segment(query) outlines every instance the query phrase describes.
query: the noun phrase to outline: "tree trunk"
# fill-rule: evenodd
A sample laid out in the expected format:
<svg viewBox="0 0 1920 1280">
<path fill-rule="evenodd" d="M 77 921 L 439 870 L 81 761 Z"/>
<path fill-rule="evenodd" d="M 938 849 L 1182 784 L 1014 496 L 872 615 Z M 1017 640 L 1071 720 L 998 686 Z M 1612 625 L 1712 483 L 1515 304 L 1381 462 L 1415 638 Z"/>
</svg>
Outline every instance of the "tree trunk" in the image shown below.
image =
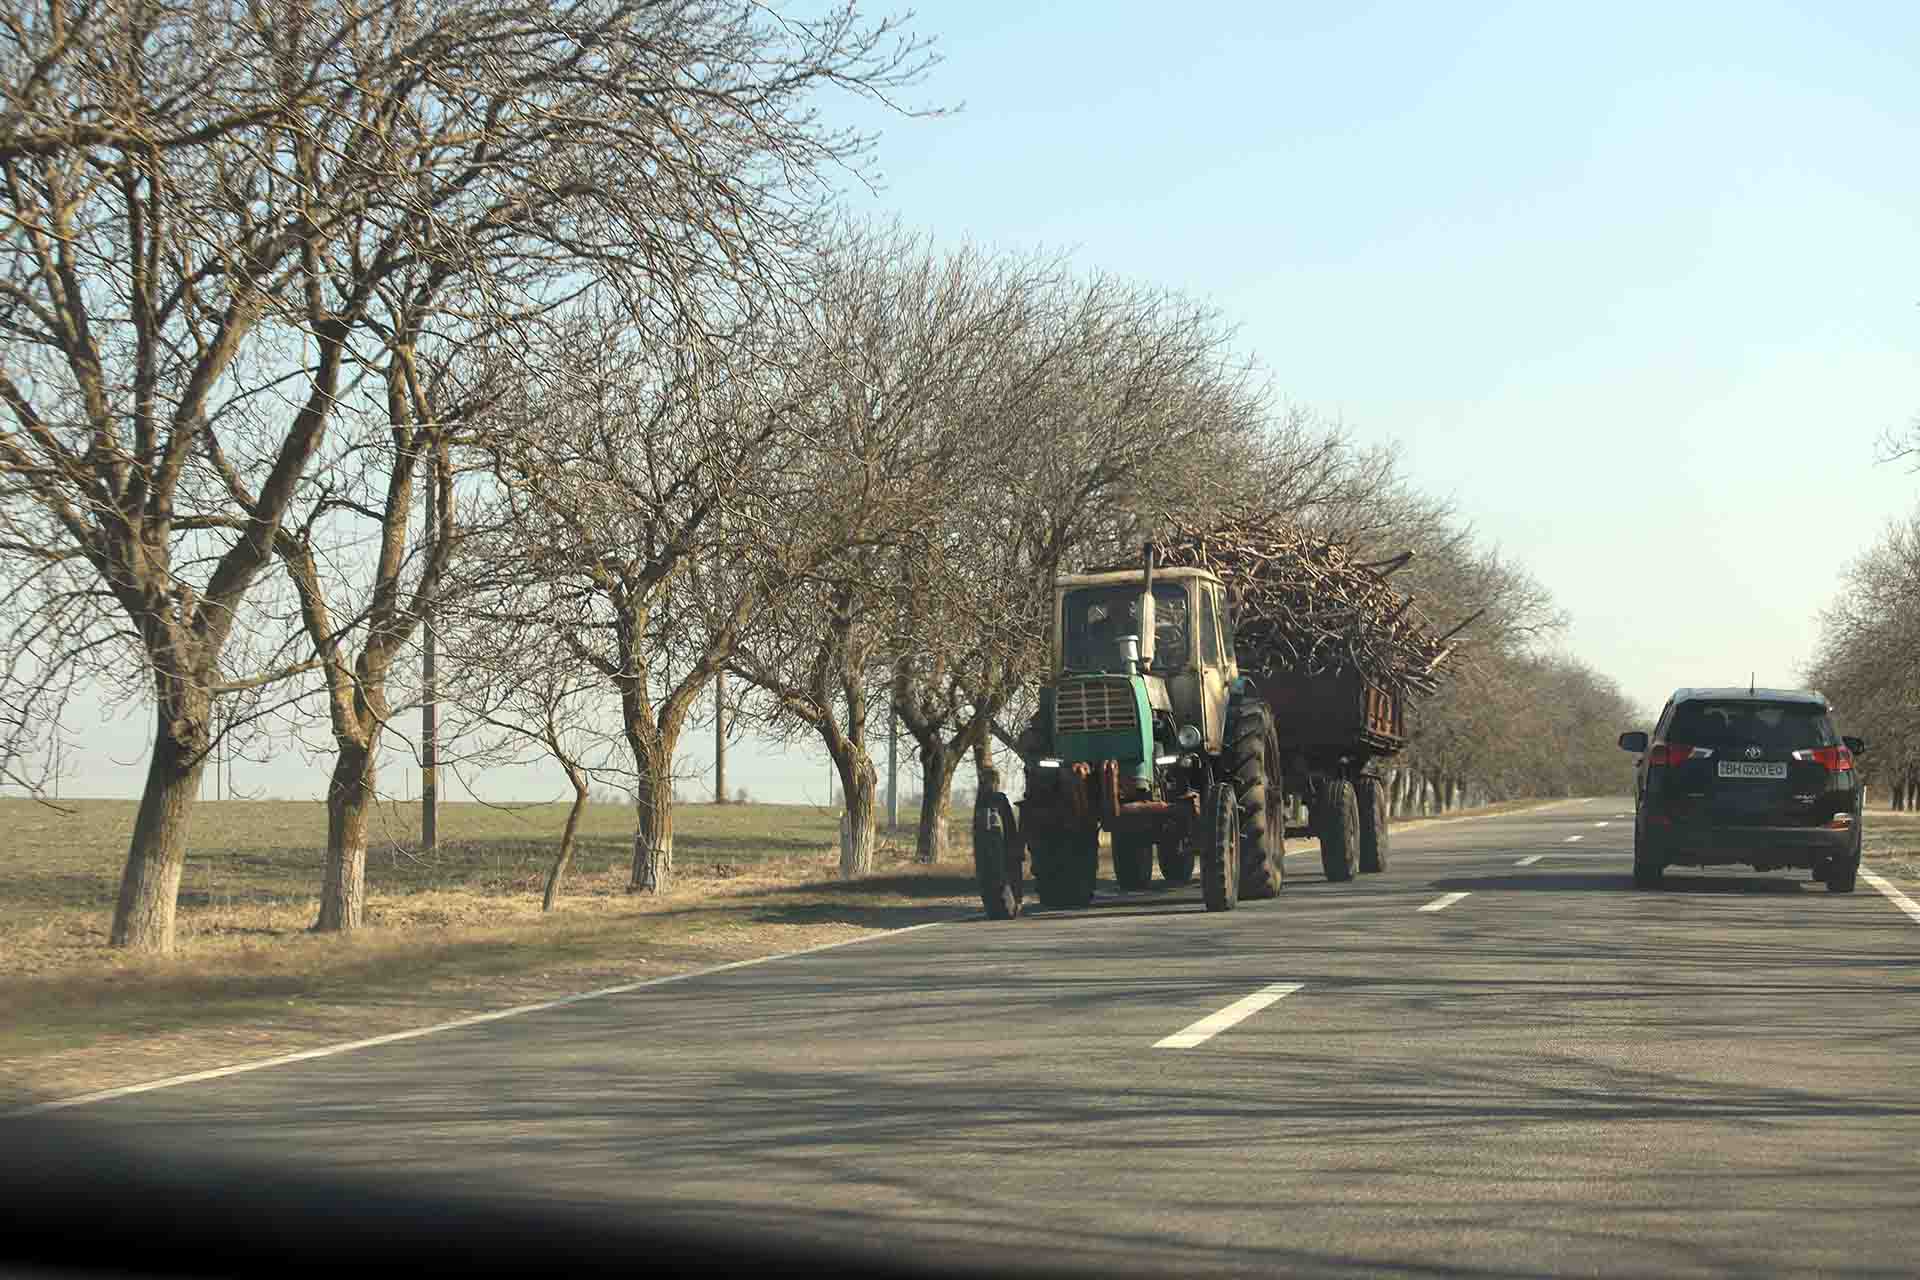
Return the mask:
<svg viewBox="0 0 1920 1280">
<path fill-rule="evenodd" d="M 948 823 L 946 813 L 953 779 L 958 767 L 958 757 L 943 742 L 930 749 L 923 745 L 920 752 L 922 767 L 922 805 L 919 819 L 915 861 L 928 864 L 947 860 L 950 850 Z"/>
<path fill-rule="evenodd" d="M 585 774 L 581 771 L 570 767 L 565 770 L 574 789 L 574 800 L 566 820 L 558 853 L 549 870 L 543 891 L 542 912 L 549 912 L 554 909 L 560 884 L 570 862 L 574 847 L 579 822 L 588 799 L 588 784 Z"/>
<path fill-rule="evenodd" d="M 364 744 L 342 736 L 336 739 L 340 744 L 328 792 L 328 843 L 316 932 L 350 932 L 363 926 L 368 817 L 373 793 L 373 770 L 377 752 L 378 727 Z"/>
<path fill-rule="evenodd" d="M 861 752 L 840 765 L 846 805 L 842 829 L 840 877 L 849 880 L 869 876 L 874 870 L 877 815 L 875 809 L 877 774 Z"/>
<path fill-rule="evenodd" d="M 673 818 L 671 778 L 666 771 L 648 771 L 642 775 L 637 784 L 637 810 L 632 871 L 628 892 L 660 895 L 670 887 L 673 863 Z"/>
<path fill-rule="evenodd" d="M 163 705 L 158 714 L 154 748 L 124 871 L 110 933 L 110 945 L 137 951 L 164 954 L 173 951 L 178 890 L 183 870 L 190 813 L 204 767 L 205 742 L 183 742 L 169 728 L 169 712 Z M 204 716 L 198 730 L 205 735 Z"/>
</svg>

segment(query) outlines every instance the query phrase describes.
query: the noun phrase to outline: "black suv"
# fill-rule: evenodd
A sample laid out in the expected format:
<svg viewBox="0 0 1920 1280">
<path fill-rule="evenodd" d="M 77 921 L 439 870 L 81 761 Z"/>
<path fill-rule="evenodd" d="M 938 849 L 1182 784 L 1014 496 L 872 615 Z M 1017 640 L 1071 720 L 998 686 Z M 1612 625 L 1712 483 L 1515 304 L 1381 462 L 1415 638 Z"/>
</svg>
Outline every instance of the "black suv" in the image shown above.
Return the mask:
<svg viewBox="0 0 1920 1280">
<path fill-rule="evenodd" d="M 1833 892 L 1853 892 L 1861 854 L 1862 798 L 1852 760 L 1865 749 L 1861 739 L 1837 736 L 1827 699 L 1818 693 L 1767 689 L 1684 688 L 1673 693 L 1652 733 L 1622 733 L 1620 747 L 1644 755 L 1637 766 L 1633 883 L 1640 888 L 1659 888 L 1665 866 L 1747 864 L 1762 871 L 1786 867 L 1808 869 Z"/>
</svg>

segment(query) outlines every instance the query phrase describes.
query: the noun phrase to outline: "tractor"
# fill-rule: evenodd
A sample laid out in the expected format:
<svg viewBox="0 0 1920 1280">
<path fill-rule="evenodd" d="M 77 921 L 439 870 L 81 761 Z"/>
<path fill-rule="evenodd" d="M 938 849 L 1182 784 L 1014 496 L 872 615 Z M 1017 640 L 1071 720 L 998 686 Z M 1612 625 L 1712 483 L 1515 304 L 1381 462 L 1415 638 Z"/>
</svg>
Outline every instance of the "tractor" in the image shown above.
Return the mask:
<svg viewBox="0 0 1920 1280">
<path fill-rule="evenodd" d="M 1241 898 L 1270 898 L 1280 890 L 1285 819 L 1279 739 L 1268 703 L 1238 669 L 1225 588 L 1219 576 L 1199 568 L 1156 568 L 1150 543 L 1142 566 L 1060 576 L 1054 586 L 1051 676 L 1040 691 L 1038 714 L 1018 741 L 1026 791 L 1017 808 L 1003 792 L 981 796 L 975 815 L 975 863 L 986 915 L 1001 920 L 1020 914 L 1028 858 L 1040 905 L 1048 910 L 1085 908 L 1094 893 L 1102 829 L 1110 835 L 1116 879 L 1123 889 L 1146 889 L 1156 861 L 1168 884 L 1187 885 L 1198 867 L 1206 910 L 1230 911 Z"/>
</svg>

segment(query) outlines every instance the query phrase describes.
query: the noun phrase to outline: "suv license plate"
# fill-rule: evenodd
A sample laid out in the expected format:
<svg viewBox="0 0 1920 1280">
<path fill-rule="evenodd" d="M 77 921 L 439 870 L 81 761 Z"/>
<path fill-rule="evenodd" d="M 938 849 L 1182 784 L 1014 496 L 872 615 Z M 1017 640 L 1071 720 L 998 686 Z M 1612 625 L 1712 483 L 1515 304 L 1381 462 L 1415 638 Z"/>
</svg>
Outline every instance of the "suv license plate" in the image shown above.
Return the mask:
<svg viewBox="0 0 1920 1280">
<path fill-rule="evenodd" d="M 1743 779 L 1765 779 L 1782 780 L 1787 777 L 1787 765 L 1783 762 L 1748 762 L 1723 760 L 1718 762 L 1718 776 L 1722 778 Z"/>
</svg>

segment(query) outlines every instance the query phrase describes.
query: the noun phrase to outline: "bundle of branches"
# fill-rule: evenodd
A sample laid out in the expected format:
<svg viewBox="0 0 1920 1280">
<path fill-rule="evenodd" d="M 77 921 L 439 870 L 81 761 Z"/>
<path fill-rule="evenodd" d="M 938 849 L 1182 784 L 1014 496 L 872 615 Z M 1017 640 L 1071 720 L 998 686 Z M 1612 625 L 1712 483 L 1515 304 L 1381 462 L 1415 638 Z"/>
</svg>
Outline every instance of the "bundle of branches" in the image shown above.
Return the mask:
<svg viewBox="0 0 1920 1280">
<path fill-rule="evenodd" d="M 1386 576 L 1412 560 L 1411 551 L 1387 561 L 1359 564 L 1342 545 L 1319 540 L 1277 519 L 1234 518 L 1203 527 L 1174 523 L 1169 537 L 1159 544 L 1159 559 L 1164 565 L 1206 568 L 1227 584 L 1236 630 L 1236 647 L 1243 669 L 1314 674 L 1352 669 L 1378 684 L 1402 694 L 1432 695 L 1455 647 L 1451 639 L 1473 621 L 1471 617 L 1440 636 L 1410 599 L 1389 586 Z"/>
</svg>

